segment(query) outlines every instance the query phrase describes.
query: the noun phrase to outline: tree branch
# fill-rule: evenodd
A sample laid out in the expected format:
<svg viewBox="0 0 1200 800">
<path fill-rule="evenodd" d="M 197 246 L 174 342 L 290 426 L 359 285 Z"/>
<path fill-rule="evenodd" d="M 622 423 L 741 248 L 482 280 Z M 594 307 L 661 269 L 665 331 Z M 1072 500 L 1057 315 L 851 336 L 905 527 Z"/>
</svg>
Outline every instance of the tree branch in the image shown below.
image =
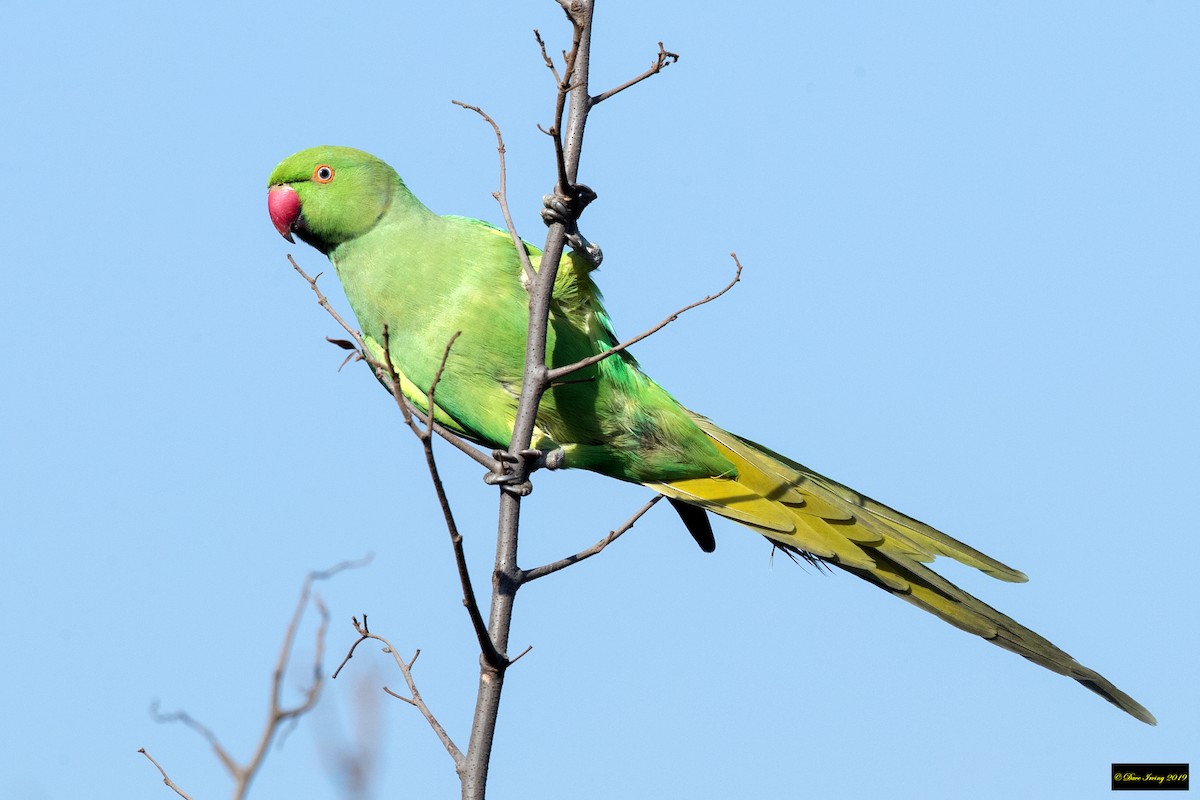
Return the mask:
<svg viewBox="0 0 1200 800">
<path fill-rule="evenodd" d="M 333 343 L 356 350 L 350 358 L 356 357 L 366 362 L 376 377 L 395 398 L 411 428 L 411 417 L 415 417 L 423 423 L 428 424 L 430 418 L 407 399 L 393 382 L 392 376 L 396 372 L 371 356 L 359 331 L 350 327 L 332 306 L 316 284 L 322 272 L 311 278 L 289 253 L 287 258 L 296 272 L 307 282 L 317 298 L 318 302 L 354 340 L 354 344 L 328 339 Z M 501 466 L 488 455 L 460 436 L 434 421 L 433 429 L 440 437 L 490 471 L 497 471 Z"/>
<path fill-rule="evenodd" d="M 506 226 L 522 265 L 525 286 L 533 285 L 534 270 L 524 243 L 517 231 L 511 216 L 507 199 L 505 147 L 500 129 L 497 123 L 485 112 L 480 107 L 453 100 L 452 103 L 465 109 L 474 111 L 490 124 L 496 136 L 499 161 L 499 189 L 491 194 L 499 203 Z"/>
<path fill-rule="evenodd" d="M 179 722 L 197 732 L 207 740 L 235 783 L 233 797 L 237 800 L 244 798 L 253 779 L 263 764 L 270 745 L 285 722 L 297 719 L 315 706 L 322 687 L 322 663 L 329 613 L 318 596 L 312 599 L 320 614 L 320 621 L 315 638 L 315 650 L 313 666 L 313 682 L 305 692 L 303 700 L 291 708 L 284 707 L 282 700 L 283 679 L 290 659 L 300 621 L 311 595 L 312 584 L 318 580 L 325 580 L 346 569 L 362 566 L 370 561 L 371 556 L 359 560 L 342 562 L 327 570 L 310 572 L 304 581 L 299 599 L 287 629 L 273 673 L 271 695 L 268 717 L 253 756 L 245 765 L 239 765 L 221 744 L 214 733 L 185 712 L 179 711 L 164 714 L 159 712 L 156 703 L 152 706 L 152 714 L 160 722 Z M 187 796 L 169 781 L 161 767 L 151 758 L 152 762 L 163 772 L 164 780 L 182 796 Z"/>
<path fill-rule="evenodd" d="M 224 748 L 211 730 L 190 716 L 187 712 L 181 711 L 162 713 L 158 711 L 158 701 L 151 704 L 151 714 L 158 723 L 179 722 L 206 739 L 216 755 L 228 772 L 236 777 L 240 767 Z"/>
<path fill-rule="evenodd" d="M 646 503 L 619 527 L 609 532 L 607 536 L 588 548 L 575 554 L 539 567 L 521 571 L 519 578 L 519 583 L 524 584 L 559 571 L 589 558 L 601 552 L 618 538 L 632 528 L 636 522 L 658 502 L 663 499 L 664 495 L 656 495 Z"/>
<path fill-rule="evenodd" d="M 619 93 L 660 72 L 668 66 L 678 62 L 680 55 L 664 49 L 663 42 L 659 41 L 658 45 L 659 51 L 655 60 L 645 72 L 612 89 L 590 98 L 589 103 L 593 107 Z"/>
<path fill-rule="evenodd" d="M 361 637 L 353 643 L 342 662 L 332 676 L 334 680 L 352 657 L 357 646 L 368 639 L 377 640 L 384 645 L 384 652 L 392 655 L 408 687 L 411 697 L 405 697 L 384 686 L 383 690 L 390 695 L 404 701 L 417 708 L 435 733 L 454 762 L 457 770 L 461 770 L 465 757 L 425 703 L 418 690 L 412 674 L 412 668 L 420 654 L 419 648 L 411 660 L 406 663 L 387 639 L 368 630 L 367 617 L 364 613 L 361 625 L 357 617 L 352 618 L 352 624 Z"/>
<path fill-rule="evenodd" d="M 152 756 L 143 748 L 139 748 L 137 752 L 143 754 L 158 770 L 162 777 L 164 784 L 174 790 L 178 795 L 186 800 L 192 800 L 192 798 L 170 779 L 166 772 Z"/>
<path fill-rule="evenodd" d="M 599 362 L 647 338 L 662 329 L 688 311 L 713 301 L 724 295 L 739 281 L 743 268 L 735 253 L 730 253 L 736 265 L 735 275 L 727 285 L 715 294 L 709 295 L 678 310 L 651 328 L 602 352 L 568 365 L 548 370 L 546 374 L 548 380 L 556 381 L 576 371 Z"/>
<path fill-rule="evenodd" d="M 523 383 L 508 451 L 526 473 L 530 464 L 520 455 L 529 448 L 542 395 L 549 385 L 546 375 L 546 340 L 550 302 L 568 227 L 575 219 L 551 223 L 536 278 L 529 290 L 529 324 L 527 334 Z M 567 13 L 573 24 L 573 48 L 566 60 L 568 68 L 559 85 L 556 103 L 554 134 L 558 179 L 556 193 L 570 198 L 576 179 L 588 107 L 587 89 L 593 0 L 573 0 Z M 515 593 L 519 589 L 517 555 L 521 497 L 516 490 L 501 485 L 496 557 L 493 573 L 493 588 L 488 630 L 496 650 L 503 655 L 507 651 Z M 460 770 L 463 800 L 483 800 L 506 666 L 481 663 L 477 700 L 466 760 Z M 571 97 L 565 145 L 558 133 L 569 93 Z M 527 474 L 518 476 L 522 482 Z"/>
<path fill-rule="evenodd" d="M 389 330 L 386 323 L 383 330 L 385 364 L 394 396 L 408 425 L 421 442 L 428 470 L 451 541 L 463 594 L 463 604 L 467 610 L 483 656 L 490 663 L 499 664 L 505 660 L 493 644 L 482 616 L 470 577 L 461 535 L 457 527 L 451 505 L 442 482 L 433 449 L 433 430 L 432 411 L 435 407 L 435 396 L 436 388 L 442 377 L 452 348 L 462 331 L 455 333 L 448 341 L 427 395 L 427 406 L 431 412 L 424 428 L 418 427 L 408 409 L 409 404 L 399 391 L 400 379 L 392 361 Z"/>
<path fill-rule="evenodd" d="M 546 67 L 550 70 L 554 78 L 556 84 L 561 83 L 562 79 L 557 70 L 555 63 L 552 58 L 548 55 L 545 43 L 542 38 L 538 29 L 534 29 L 533 32 L 536 40 L 540 47 L 542 57 Z"/>
</svg>

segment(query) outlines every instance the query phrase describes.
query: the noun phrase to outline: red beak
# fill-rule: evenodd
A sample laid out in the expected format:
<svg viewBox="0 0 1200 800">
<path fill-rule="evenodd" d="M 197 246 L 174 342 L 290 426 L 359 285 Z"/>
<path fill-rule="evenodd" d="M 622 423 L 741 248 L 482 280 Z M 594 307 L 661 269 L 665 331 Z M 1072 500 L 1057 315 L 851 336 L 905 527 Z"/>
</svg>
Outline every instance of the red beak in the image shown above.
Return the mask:
<svg viewBox="0 0 1200 800">
<path fill-rule="evenodd" d="M 294 243 L 292 230 L 301 213 L 301 203 L 298 195 L 291 186 L 285 184 L 271 187 L 268 194 L 268 209 L 273 224 L 277 231 L 287 240 Z"/>
</svg>

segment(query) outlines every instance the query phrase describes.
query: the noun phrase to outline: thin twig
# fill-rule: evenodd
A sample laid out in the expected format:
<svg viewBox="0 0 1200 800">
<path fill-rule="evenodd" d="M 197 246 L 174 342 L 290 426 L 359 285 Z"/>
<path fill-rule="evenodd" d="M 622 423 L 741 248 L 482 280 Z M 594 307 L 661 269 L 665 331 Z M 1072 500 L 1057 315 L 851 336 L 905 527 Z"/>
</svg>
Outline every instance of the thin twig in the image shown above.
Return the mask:
<svg viewBox="0 0 1200 800">
<path fill-rule="evenodd" d="M 319 596 L 312 599 L 321 617 L 315 638 L 313 666 L 313 682 L 305 692 L 301 702 L 291 707 L 284 707 L 282 699 L 283 680 L 290 660 L 299 624 L 312 592 L 312 585 L 315 581 L 327 579 L 346 569 L 358 567 L 370 562 L 371 556 L 355 561 L 345 561 L 325 570 L 310 572 L 303 583 L 300 596 L 287 629 L 273 673 L 270 702 L 267 720 L 254 753 L 246 764 L 240 766 L 221 744 L 213 732 L 182 710 L 165 714 L 158 712 L 156 703 L 152 708 L 152 714 L 161 722 L 178 721 L 197 732 L 208 741 L 235 783 L 233 797 L 237 800 L 244 798 L 253 779 L 263 764 L 270 745 L 285 723 L 296 720 L 315 706 L 323 684 L 321 663 L 323 659 L 325 637 L 330 616 Z"/>
<path fill-rule="evenodd" d="M 499 189 L 491 194 L 499 203 L 506 226 L 522 265 L 524 278 L 527 286 L 532 285 L 534 274 L 534 270 L 528 253 L 523 241 L 517 231 L 511 216 L 507 199 L 505 146 L 499 126 L 487 113 L 477 106 L 453 100 L 452 103 L 465 109 L 474 111 L 490 124 L 496 136 L 499 161 Z"/>
<path fill-rule="evenodd" d="M 676 53 L 665 50 L 662 41 L 658 42 L 659 51 L 655 60 L 645 72 L 612 89 L 590 98 L 589 103 L 593 107 L 619 93 L 660 72 L 668 66 L 678 62 L 680 56 Z"/>
<path fill-rule="evenodd" d="M 435 422 L 436 407 L 434 392 L 444 373 L 451 348 L 462 332 L 456 332 L 447 344 L 437 371 L 426 397 L 427 409 L 424 413 L 402 394 L 402 378 L 393 361 L 389 326 L 385 324 L 382 330 L 384 363 L 380 364 L 369 353 L 362 335 L 347 324 L 337 313 L 317 286 L 316 277 L 309 277 L 289 254 L 291 265 L 309 284 L 320 304 L 355 340 L 362 358 L 368 362 L 381 382 L 391 393 L 401 412 L 405 422 L 422 443 L 429 472 L 449 533 L 464 594 L 464 603 L 484 657 L 491 664 L 506 664 L 506 658 L 495 646 L 487 630 L 470 578 L 461 536 L 454 519 L 452 508 L 442 482 L 432 447 L 431 433 L 435 432 L 494 473 L 502 469 L 501 465 Z M 423 429 L 417 425 L 418 418 L 424 425 Z"/>
<path fill-rule="evenodd" d="M 589 548 L 572 555 L 542 566 L 522 571 L 519 580 L 523 584 L 556 572 L 587 559 L 601 552 L 623 534 L 632 528 L 636 522 L 658 502 L 663 499 L 663 495 L 656 495 L 646 503 L 619 527 L 613 530 L 605 537 Z"/>
<path fill-rule="evenodd" d="M 550 70 L 554 77 L 556 84 L 563 82 L 552 58 L 548 55 L 545 43 L 542 38 L 538 29 L 533 30 L 536 40 L 540 48 L 542 57 L 546 67 Z"/>
<path fill-rule="evenodd" d="M 391 349 L 390 329 L 388 324 L 384 323 L 382 328 L 383 348 L 386 372 L 388 380 L 385 385 L 390 391 L 401 413 L 405 423 L 416 436 L 421 437 L 421 429 L 414 420 L 413 412 L 415 408 L 404 396 L 401 389 L 401 380 L 392 360 Z M 434 406 L 430 402 L 428 418 L 425 422 L 427 426 L 434 416 Z"/>
<path fill-rule="evenodd" d="M 509 661 L 509 665 L 510 667 L 530 652 L 532 651 L 533 647 L 532 645 L 528 645 L 523 651 Z"/>
<path fill-rule="evenodd" d="M 575 94 L 579 101 L 572 106 L 570 119 L 568 123 L 568 136 L 578 136 L 581 144 L 582 127 L 590 108 L 587 92 L 587 65 L 590 53 L 582 52 L 585 30 L 588 37 L 588 47 L 590 51 L 591 4 L 586 10 L 586 24 L 572 17 L 573 37 L 571 51 L 564 53 L 565 69 L 557 98 L 554 128 L 559 179 L 558 184 L 560 194 L 566 194 L 575 181 L 580 153 L 580 147 L 568 147 L 562 136 L 564 115 L 568 97 Z M 578 63 L 582 55 L 583 64 Z"/>
<path fill-rule="evenodd" d="M 462 333 L 461 329 L 455 332 L 450 338 L 446 345 L 438 368 L 431 382 L 427 395 L 427 407 L 431 409 L 435 408 L 434 400 L 436 389 L 442 378 L 453 346 Z M 428 440 L 432 438 L 433 428 L 433 414 L 431 413 L 423 435 L 424 439 Z"/>
<path fill-rule="evenodd" d="M 546 374 L 549 380 L 556 381 L 574 372 L 599 362 L 647 338 L 662 329 L 688 311 L 713 301 L 725 294 L 739 282 L 743 268 L 735 253 L 730 253 L 736 264 L 735 275 L 727 285 L 715 294 L 709 295 L 680 309 L 649 329 L 602 352 L 573 363 L 548 370 Z"/>
<path fill-rule="evenodd" d="M 571 15 L 571 10 L 564 6 L 574 25 L 573 44 L 570 52 L 563 52 L 564 72 L 560 75 L 554 67 L 553 62 L 547 55 L 539 33 L 535 29 L 535 36 L 541 46 L 543 58 L 554 75 L 558 88 L 553 122 L 550 129 L 538 128 L 553 139 L 558 177 L 556 184 L 556 192 L 562 196 L 568 196 L 568 192 L 573 183 L 568 164 L 568 159 L 562 135 L 563 119 L 571 92 L 576 88 L 575 77 L 576 60 L 579 55 L 583 28 Z M 582 110 L 585 117 L 591 103 L 586 94 L 582 94 L 580 99 L 584 106 Z M 577 163 L 578 155 L 577 151 L 574 157 Z"/>
<path fill-rule="evenodd" d="M 480 610 L 468 568 L 462 536 L 459 532 L 450 502 L 440 475 L 432 445 L 432 437 L 428 426 L 423 433 L 419 433 L 428 469 L 451 541 L 463 595 L 463 604 L 467 611 L 484 659 L 490 664 L 499 666 L 506 663 L 507 659 L 494 644 Z M 428 395 L 429 408 L 434 408 L 434 397 L 436 388 L 442 377 L 451 349 L 461 332 L 455 332 L 445 347 L 439 367 L 431 383 Z"/>
<path fill-rule="evenodd" d="M 291 254 L 287 254 L 287 259 L 295 270 L 307 281 L 317 297 L 318 302 L 334 319 L 356 342 L 361 352 L 366 356 L 366 346 L 360 332 L 348 325 L 345 321 L 332 306 L 326 297 L 318 288 L 317 281 L 324 273 L 320 272 L 311 277 L 301 269 Z"/>
<path fill-rule="evenodd" d="M 139 748 L 137 752 L 143 754 L 158 770 L 162 777 L 164 784 L 174 790 L 179 796 L 188 800 L 192 800 L 192 798 L 170 779 L 166 772 L 156 760 L 143 748 Z"/>
<path fill-rule="evenodd" d="M 270 710 L 267 723 L 254 754 L 248 763 L 234 774 L 237 783 L 234 798 L 244 798 L 250 782 L 261 766 L 268 750 L 282 723 L 305 713 L 315 705 L 322 686 L 322 673 L 321 664 L 329 618 L 328 612 L 320 602 L 316 603 L 321 617 L 316 639 L 313 676 L 313 682 L 298 705 L 288 708 L 282 706 L 281 695 L 283 681 L 301 616 L 306 606 L 314 577 L 311 573 L 305 582 L 273 674 Z M 333 575 L 339 569 L 335 568 L 328 573 Z"/>
<path fill-rule="evenodd" d="M 178 722 L 193 730 L 207 741 L 222 764 L 230 774 L 235 776 L 241 768 L 225 749 L 212 731 L 183 711 L 176 711 L 163 713 L 158 710 L 158 701 L 151 704 L 151 714 L 158 723 Z"/>
<path fill-rule="evenodd" d="M 392 375 L 399 373 L 372 357 L 360 332 L 350 327 L 334 309 L 317 285 L 317 281 L 323 273 L 310 277 L 297 263 L 290 253 L 287 258 L 297 273 L 307 282 L 317 298 L 318 302 L 353 339 L 357 346 L 357 355 L 367 363 L 376 377 L 393 395 L 403 411 L 406 410 L 423 423 L 428 423 L 429 416 L 400 393 L 398 385 L 392 386 Z M 465 439 L 434 421 L 434 431 L 450 444 L 490 471 L 497 471 L 501 466 L 485 452 L 477 448 Z M 341 347 L 348 343 L 329 340 Z M 385 347 L 385 351 L 390 355 L 390 349 Z"/>
<path fill-rule="evenodd" d="M 405 697 L 384 686 L 383 690 L 390 695 L 404 701 L 417 708 L 435 733 L 454 762 L 457 769 L 461 769 L 465 757 L 425 703 L 418 690 L 412 674 L 412 668 L 420 654 L 419 648 L 410 661 L 405 662 L 394 647 L 386 638 L 370 632 L 367 623 L 367 618 L 364 613 L 361 624 L 356 617 L 352 619 L 353 625 L 360 637 L 350 648 L 342 663 L 332 675 L 335 679 L 345 665 L 353 656 L 354 651 L 358 645 L 370 638 L 384 644 L 384 652 L 392 655 L 410 691 L 410 697 Z"/>
<path fill-rule="evenodd" d="M 421 443 L 428 470 L 451 541 L 464 598 L 463 603 L 467 611 L 484 657 L 490 662 L 501 662 L 504 658 L 493 645 L 479 607 L 470 577 L 461 535 L 458 530 L 450 502 L 442 481 L 432 446 L 432 409 L 436 408 L 435 401 L 435 390 L 442 377 L 452 347 L 462 331 L 455 333 L 448 342 L 426 398 L 431 412 L 424 428 L 418 426 L 399 393 L 400 380 L 391 358 L 390 335 L 386 323 L 383 329 L 385 365 L 391 379 L 392 393 L 404 416 L 405 421 Z"/>
</svg>

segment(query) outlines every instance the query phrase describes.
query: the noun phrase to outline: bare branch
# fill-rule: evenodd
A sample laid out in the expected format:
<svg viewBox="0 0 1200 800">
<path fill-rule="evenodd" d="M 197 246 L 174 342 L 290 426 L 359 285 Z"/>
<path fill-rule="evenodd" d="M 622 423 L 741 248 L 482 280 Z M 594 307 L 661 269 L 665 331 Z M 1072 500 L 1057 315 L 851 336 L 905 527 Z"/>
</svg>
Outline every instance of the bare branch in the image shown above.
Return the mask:
<svg viewBox="0 0 1200 800">
<path fill-rule="evenodd" d="M 498 192 L 493 192 L 493 196 L 499 203 L 506 226 L 522 265 L 524 278 L 527 286 L 532 285 L 534 272 L 528 253 L 524 244 L 516 229 L 511 216 L 507 199 L 505 146 L 499 126 L 490 116 L 479 107 L 455 100 L 451 102 L 465 109 L 474 111 L 490 124 L 496 136 L 500 172 Z"/>
<path fill-rule="evenodd" d="M 436 389 L 443 376 L 452 347 L 462 333 L 461 329 L 453 334 L 445 346 L 439 366 L 431 382 L 427 395 L 427 402 L 429 410 L 435 408 L 434 399 Z M 423 438 L 429 440 L 433 431 L 433 416 L 431 412 Z"/>
<path fill-rule="evenodd" d="M 392 393 L 409 427 L 421 442 L 428 470 L 451 541 L 464 598 L 464 605 L 467 610 L 484 658 L 490 663 L 501 663 L 504 659 L 493 644 L 482 616 L 471 581 L 462 542 L 463 538 L 458 530 L 449 499 L 442 482 L 433 449 L 431 432 L 436 388 L 442 377 L 451 349 L 461 332 L 456 332 L 447 343 L 440 363 L 427 394 L 427 407 L 431 410 L 424 429 L 416 424 L 409 410 L 409 404 L 399 391 L 400 380 L 392 361 L 389 329 L 385 323 L 383 330 L 385 360 Z"/>
<path fill-rule="evenodd" d="M 548 370 L 546 374 L 549 381 L 556 381 L 574 372 L 603 360 L 647 338 L 662 329 L 688 311 L 713 301 L 725 294 L 739 282 L 743 268 L 735 253 L 730 253 L 736 264 L 735 275 L 727 285 L 715 294 L 709 295 L 678 310 L 651 328 L 602 352 L 568 365 Z"/>
<path fill-rule="evenodd" d="M 480 610 L 467 565 L 463 540 L 456 523 L 451 505 L 442 482 L 432 446 L 432 439 L 428 426 L 423 434 L 418 434 L 421 439 L 428 469 L 451 541 L 463 595 L 463 603 L 468 613 L 483 656 L 487 663 L 498 666 L 504 664 L 507 659 L 494 644 Z M 438 369 L 430 386 L 428 395 L 429 409 L 434 408 L 434 393 L 444 371 L 451 348 L 461 332 L 456 332 L 447 344 Z"/>
<path fill-rule="evenodd" d="M 313 708 L 319 696 L 322 685 L 322 661 L 329 614 L 319 597 L 313 598 L 321 619 L 315 638 L 315 650 L 313 668 L 313 681 L 300 703 L 290 708 L 284 707 L 281 696 L 284 678 L 301 618 L 310 598 L 312 585 L 315 581 L 327 579 L 344 570 L 365 565 L 371 560 L 371 555 L 356 561 L 344 561 L 326 570 L 310 572 L 303 584 L 300 596 L 287 629 L 273 673 L 271 697 L 268 718 L 253 756 L 245 765 L 239 765 L 221 744 L 213 732 L 183 711 L 164 714 L 159 712 L 155 703 L 150 711 L 160 723 L 177 721 L 194 730 L 207 740 L 235 782 L 233 797 L 237 800 L 244 798 L 251 782 L 261 767 L 270 745 L 285 723 L 296 720 Z"/>
<path fill-rule="evenodd" d="M 384 652 L 392 655 L 409 689 L 410 697 L 405 697 L 384 686 L 383 690 L 390 695 L 404 701 L 417 708 L 433 730 L 456 765 L 456 769 L 461 770 L 465 757 L 425 703 L 418 690 L 412 674 L 412 668 L 420 654 L 419 648 L 410 661 L 405 662 L 391 643 L 386 638 L 370 632 L 367 623 L 367 618 L 364 613 L 361 625 L 356 617 L 352 619 L 353 625 L 360 637 L 351 647 L 342 663 L 334 673 L 334 679 L 351 658 L 358 645 L 369 639 L 378 641 L 384 645 Z"/>
<path fill-rule="evenodd" d="M 590 98 L 590 103 L 592 107 L 628 88 L 660 72 L 668 66 L 678 62 L 680 55 L 665 50 L 662 41 L 658 42 L 659 51 L 655 60 L 645 72 L 614 88 Z"/>
<path fill-rule="evenodd" d="M 542 566 L 522 571 L 519 580 L 522 584 L 527 583 L 558 571 L 587 559 L 601 552 L 618 538 L 633 527 L 636 522 L 658 502 L 663 499 L 663 495 L 656 495 L 646 503 L 619 527 L 613 530 L 605 537 L 592 546 L 575 554 Z"/>
<path fill-rule="evenodd" d="M 376 377 L 393 395 L 403 411 L 407 409 L 409 413 L 423 423 L 428 423 L 429 417 L 402 395 L 394 380 L 398 373 L 394 368 L 380 362 L 371 356 L 362 337 L 360 332 L 350 327 L 331 305 L 317 286 L 317 280 L 322 273 L 310 278 L 289 253 L 287 257 L 292 266 L 308 284 L 317 297 L 319 304 L 350 334 L 357 346 L 357 356 L 366 362 Z M 463 438 L 435 421 L 433 430 L 450 444 L 490 471 L 494 471 L 500 467 L 495 460 Z M 348 342 L 339 340 L 329 340 L 343 349 Z"/>
<path fill-rule="evenodd" d="M 529 288 L 529 315 L 522 386 L 508 451 L 526 469 L 527 460 L 520 456 L 530 447 L 541 397 L 547 389 L 546 346 L 550 303 L 568 229 L 576 221 L 576 217 L 550 224 L 535 281 Z M 569 198 L 573 195 L 588 107 L 587 92 L 593 0 L 571 0 L 570 8 L 564 7 L 573 24 L 573 44 L 564 75 L 559 81 L 553 130 L 558 174 L 556 193 Z M 489 636 L 499 654 L 507 651 L 515 592 L 519 589 L 517 555 L 521 496 L 510 487 L 501 486 L 492 598 L 488 625 Z M 483 800 L 506 666 L 498 665 L 481 663 L 478 691 L 466 760 L 460 770 L 463 800 Z M 568 94 L 571 98 L 565 141 L 561 135 Z"/>
<path fill-rule="evenodd" d="M 538 30 L 534 29 L 535 38 L 540 48 L 543 60 L 546 66 L 552 72 L 556 84 L 563 82 L 552 58 L 548 55 L 545 44 Z"/>
<path fill-rule="evenodd" d="M 295 270 L 307 281 L 317 297 L 319 305 L 327 311 L 334 319 L 356 342 L 360 351 L 366 356 L 366 346 L 359 331 L 349 326 L 328 301 L 324 294 L 318 288 L 317 281 L 324 273 L 318 273 L 312 277 L 306 274 L 299 266 L 290 253 L 286 257 Z"/>
<path fill-rule="evenodd" d="M 162 777 L 164 784 L 174 790 L 178 795 L 186 800 L 192 800 L 192 798 L 170 779 L 166 772 L 152 756 L 143 748 L 139 748 L 137 752 L 143 754 L 158 770 Z"/>
<path fill-rule="evenodd" d="M 525 650 L 520 653 L 509 661 L 509 665 L 510 667 L 526 655 L 533 649 L 533 645 L 528 645 Z"/>
<path fill-rule="evenodd" d="M 178 722 L 191 729 L 208 741 L 214 752 L 230 774 L 235 775 L 240 768 L 235 761 L 224 748 L 211 730 L 190 716 L 187 712 L 178 711 L 163 713 L 158 710 L 158 703 L 156 700 L 151 706 L 150 712 L 156 721 L 161 723 Z"/>
<path fill-rule="evenodd" d="M 385 324 L 382 331 L 384 360 L 381 364 L 371 356 L 360 333 L 349 326 L 332 307 L 317 286 L 315 277 L 309 277 L 289 254 L 291 265 L 309 284 L 320 304 L 354 339 L 360 356 L 370 365 L 381 382 L 391 393 L 400 410 L 405 422 L 422 443 L 428 469 L 449 533 L 464 594 L 464 602 L 484 658 L 489 664 L 498 665 L 507 663 L 507 659 L 495 646 L 489 634 L 471 583 L 461 534 L 458 530 L 450 503 L 442 482 L 432 447 L 431 432 L 435 432 L 493 472 L 498 472 L 502 466 L 454 434 L 446 430 L 435 421 L 435 390 L 443 375 L 451 348 L 462 332 L 456 332 L 447 344 L 437 371 L 427 394 L 427 412 L 423 412 L 404 396 L 401 387 L 401 377 L 393 361 L 389 326 Z M 424 424 L 424 430 L 416 424 L 417 418 Z M 337 343 L 342 347 L 350 343 Z"/>
<path fill-rule="evenodd" d="M 584 28 L 572 15 L 568 8 L 568 17 L 572 19 L 574 27 L 573 44 L 570 52 L 563 52 L 564 72 L 560 74 L 557 70 L 552 59 L 547 54 L 545 45 L 538 31 L 534 31 L 535 37 L 539 44 L 544 62 L 553 74 L 558 88 L 553 122 L 548 130 L 539 124 L 537 128 L 553 139 L 558 177 L 556 184 L 556 190 L 559 195 L 567 196 L 573 181 L 573 170 L 568 168 L 568 158 L 561 133 L 563 129 L 563 119 L 567 106 L 567 101 L 571 93 L 580 83 L 574 78 L 576 61 L 579 54 Z M 582 92 L 579 99 L 583 103 L 582 112 L 585 116 L 590 105 L 590 99 Z M 578 152 L 575 152 L 575 163 L 577 168 Z M 590 27 L 590 4 L 587 13 Z M 586 74 L 583 74 L 583 85 L 586 85 Z"/>
<path fill-rule="evenodd" d="M 383 347 L 385 366 L 388 380 L 386 384 L 402 415 L 403 420 L 414 434 L 421 438 L 422 434 L 421 430 L 414 421 L 413 413 L 416 409 L 404 396 L 401 389 L 401 380 L 392 360 L 391 349 L 390 328 L 385 322 L 382 329 Z M 431 424 L 434 416 L 434 405 L 430 401 L 428 417 L 425 421 L 427 425 Z"/>
</svg>

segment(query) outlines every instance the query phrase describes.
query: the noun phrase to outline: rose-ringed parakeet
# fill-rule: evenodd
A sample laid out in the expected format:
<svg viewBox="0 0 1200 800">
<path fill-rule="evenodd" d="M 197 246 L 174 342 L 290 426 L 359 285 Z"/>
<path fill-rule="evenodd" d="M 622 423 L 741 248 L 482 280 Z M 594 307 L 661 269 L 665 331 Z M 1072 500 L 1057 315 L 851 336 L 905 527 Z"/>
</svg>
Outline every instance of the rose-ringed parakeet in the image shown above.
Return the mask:
<svg viewBox="0 0 1200 800">
<path fill-rule="evenodd" d="M 642 372 L 628 351 L 603 360 L 547 391 L 540 406 L 532 446 L 545 452 L 561 451 L 562 464 L 645 485 L 669 498 L 704 549 L 713 547 L 706 511 L 740 522 L 787 550 L 847 571 L 951 623 L 1081 683 L 1140 720 L 1153 724 L 1155 718 L 1140 704 L 1044 638 L 961 590 L 925 565 L 941 555 L 1005 581 L 1026 581 L 1025 575 L 947 535 L 755 443 L 728 432 L 686 408 Z M 460 330 L 435 393 L 435 416 L 446 428 L 494 449 L 508 447 L 521 388 L 528 319 L 528 298 L 517 253 L 508 232 L 472 218 L 436 215 L 416 198 L 390 166 L 365 152 L 341 147 L 317 147 L 281 161 L 269 178 L 268 207 L 275 228 L 290 241 L 293 234 L 330 257 L 373 357 L 383 362 L 383 328 L 388 328 L 392 359 L 406 396 L 424 411 L 427 393 L 451 337 Z M 610 348 L 618 342 L 591 275 L 593 263 L 570 251 L 561 260 L 549 319 L 548 366 L 567 365 Z M 525 245 L 536 269 L 541 251 Z"/>
</svg>

